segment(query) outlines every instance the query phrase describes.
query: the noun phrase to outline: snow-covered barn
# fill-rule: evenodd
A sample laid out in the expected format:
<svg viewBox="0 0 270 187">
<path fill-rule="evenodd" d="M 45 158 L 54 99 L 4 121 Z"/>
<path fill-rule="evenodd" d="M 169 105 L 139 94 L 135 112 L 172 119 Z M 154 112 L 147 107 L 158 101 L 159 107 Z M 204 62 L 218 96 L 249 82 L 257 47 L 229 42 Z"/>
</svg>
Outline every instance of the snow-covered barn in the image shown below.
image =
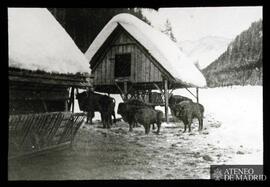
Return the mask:
<svg viewBox="0 0 270 187">
<path fill-rule="evenodd" d="M 139 95 L 148 95 L 146 101 L 151 102 L 151 90 L 156 89 L 160 90 L 164 97 L 165 111 L 167 111 L 168 99 L 168 89 L 195 87 L 206 87 L 206 81 L 203 75 L 195 66 L 179 49 L 174 42 L 170 40 L 167 36 L 134 16 L 127 14 L 119 14 L 114 17 L 108 22 L 89 47 L 85 54 L 90 64 L 94 78 L 93 83 L 95 90 L 100 92 L 115 93 L 119 93 L 123 95 L 123 99 L 135 97 Z"/>
<path fill-rule="evenodd" d="M 70 142 L 74 136 L 77 128 L 81 123 L 83 119 L 82 115 L 73 113 L 72 108 L 74 108 L 74 89 L 91 87 L 90 78 L 91 74 L 88 62 L 84 55 L 78 48 L 74 42 L 64 29 L 56 20 L 46 8 L 8 8 L 8 25 L 9 71 L 9 119 L 10 137 L 9 156 L 24 154 L 39 151 Z M 44 139 L 42 144 L 38 141 L 32 142 L 33 137 L 38 137 L 38 140 Z"/>
</svg>

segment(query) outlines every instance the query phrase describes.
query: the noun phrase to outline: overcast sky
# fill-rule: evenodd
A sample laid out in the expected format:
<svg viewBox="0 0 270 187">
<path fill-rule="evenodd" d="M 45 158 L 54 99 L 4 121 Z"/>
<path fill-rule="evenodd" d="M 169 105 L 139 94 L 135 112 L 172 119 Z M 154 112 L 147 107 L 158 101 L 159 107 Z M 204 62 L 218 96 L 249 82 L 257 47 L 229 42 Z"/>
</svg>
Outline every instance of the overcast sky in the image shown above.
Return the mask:
<svg viewBox="0 0 270 187">
<path fill-rule="evenodd" d="M 151 22 L 155 27 L 162 28 L 166 19 L 168 18 L 172 24 L 173 32 L 178 42 L 179 41 L 192 40 L 196 40 L 206 36 L 218 36 L 233 39 L 244 30 L 248 29 L 252 22 L 259 20 L 262 16 L 262 7 L 255 6 L 257 7 L 215 7 L 193 8 L 161 8 L 157 11 L 153 10 L 153 11 L 144 10 L 143 13 Z"/>
</svg>

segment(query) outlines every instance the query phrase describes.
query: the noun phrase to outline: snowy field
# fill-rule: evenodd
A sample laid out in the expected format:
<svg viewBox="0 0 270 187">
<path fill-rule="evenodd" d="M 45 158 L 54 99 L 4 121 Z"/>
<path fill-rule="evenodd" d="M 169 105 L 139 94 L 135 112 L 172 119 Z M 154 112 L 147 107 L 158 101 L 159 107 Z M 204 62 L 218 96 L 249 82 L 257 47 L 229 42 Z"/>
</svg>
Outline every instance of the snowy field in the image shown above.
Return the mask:
<svg viewBox="0 0 270 187">
<path fill-rule="evenodd" d="M 210 132 L 207 141 L 215 144 L 215 143 L 219 142 L 220 147 L 231 147 L 236 150 L 239 149 L 240 154 L 236 154 L 227 164 L 263 164 L 263 90 L 262 86 L 235 86 L 231 87 L 224 87 L 218 88 L 200 89 L 199 97 L 199 102 L 205 106 L 205 118 L 211 122 L 211 120 L 216 120 L 220 122 L 221 126 L 211 134 Z M 176 94 L 188 95 L 185 90 L 178 90 L 173 93 Z M 252 154 L 241 154 L 245 150 Z"/>
<path fill-rule="evenodd" d="M 218 122 L 220 126 L 218 130 L 214 129 L 213 133 L 209 133 L 207 140 L 210 143 L 217 144 L 221 147 L 230 147 L 234 149 L 239 149 L 240 154 L 236 154 L 230 161 L 231 164 L 263 164 L 263 94 L 263 90 L 262 86 L 234 86 L 230 87 L 225 87 L 202 89 L 199 90 L 199 102 L 205 106 L 205 119 L 209 122 Z M 178 89 L 173 92 L 174 95 L 180 95 L 188 97 L 196 101 L 194 97 L 185 89 Z M 122 117 L 117 114 L 117 106 L 122 100 L 119 95 L 110 95 L 116 99 L 116 106 L 115 111 L 117 119 L 118 118 Z M 100 114 L 96 111 L 94 120 L 100 120 Z M 247 155 L 243 155 L 240 153 L 244 150 L 252 154 Z M 78 104 L 76 101 L 75 111 L 79 112 Z M 155 108 L 164 111 L 164 107 L 157 107 Z M 196 90 L 192 87 L 190 90 L 195 94 Z M 210 132 L 213 129 L 209 129 Z"/>
<path fill-rule="evenodd" d="M 234 87 L 204 89 L 200 89 L 200 102 L 205 106 L 204 124 L 204 128 L 202 132 L 198 132 L 198 124 L 196 119 L 192 125 L 192 132 L 183 133 L 183 123 L 179 121 L 174 123 L 162 123 L 160 134 L 156 135 L 153 130 L 147 135 L 144 134 L 144 127 L 135 127 L 133 132 L 128 132 L 128 125 L 121 121 L 113 125 L 111 129 L 103 129 L 100 122 L 100 117 L 97 112 L 94 121 L 95 125 L 84 124 L 77 133 L 72 149 L 68 149 L 62 152 L 45 155 L 9 164 L 9 180 L 80 180 L 103 179 L 210 179 L 210 165 L 219 164 L 263 164 L 263 153 L 262 90 L 262 86 L 232 86 Z M 191 97 L 190 93 L 185 90 L 176 90 L 173 94 L 180 94 L 186 96 Z M 116 98 L 117 104 L 122 101 L 118 95 Z"/>
</svg>

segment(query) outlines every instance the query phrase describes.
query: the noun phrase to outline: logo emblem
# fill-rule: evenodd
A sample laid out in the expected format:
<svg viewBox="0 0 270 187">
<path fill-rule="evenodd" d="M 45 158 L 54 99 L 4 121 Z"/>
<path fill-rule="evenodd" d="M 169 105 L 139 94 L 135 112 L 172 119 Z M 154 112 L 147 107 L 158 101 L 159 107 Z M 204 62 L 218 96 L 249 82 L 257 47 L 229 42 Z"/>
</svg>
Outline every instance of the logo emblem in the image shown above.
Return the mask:
<svg viewBox="0 0 270 187">
<path fill-rule="evenodd" d="M 222 170 L 221 170 L 217 168 L 218 169 L 215 169 L 213 173 L 213 177 L 214 179 L 219 181 L 219 180 L 223 178 Z"/>
</svg>

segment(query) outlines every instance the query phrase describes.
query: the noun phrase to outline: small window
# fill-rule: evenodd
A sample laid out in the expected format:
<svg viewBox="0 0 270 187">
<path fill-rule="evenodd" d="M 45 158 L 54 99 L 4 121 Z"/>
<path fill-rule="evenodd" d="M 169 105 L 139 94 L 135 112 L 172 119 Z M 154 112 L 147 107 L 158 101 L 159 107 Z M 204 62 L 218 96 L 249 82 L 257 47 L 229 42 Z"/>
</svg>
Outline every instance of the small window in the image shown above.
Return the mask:
<svg viewBox="0 0 270 187">
<path fill-rule="evenodd" d="M 127 77 L 131 75 L 131 54 L 129 53 L 125 54 L 119 54 L 115 55 L 115 69 L 114 73 L 116 78 L 119 77 Z"/>
</svg>

